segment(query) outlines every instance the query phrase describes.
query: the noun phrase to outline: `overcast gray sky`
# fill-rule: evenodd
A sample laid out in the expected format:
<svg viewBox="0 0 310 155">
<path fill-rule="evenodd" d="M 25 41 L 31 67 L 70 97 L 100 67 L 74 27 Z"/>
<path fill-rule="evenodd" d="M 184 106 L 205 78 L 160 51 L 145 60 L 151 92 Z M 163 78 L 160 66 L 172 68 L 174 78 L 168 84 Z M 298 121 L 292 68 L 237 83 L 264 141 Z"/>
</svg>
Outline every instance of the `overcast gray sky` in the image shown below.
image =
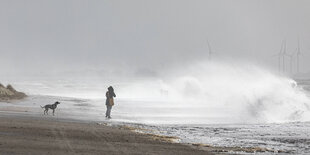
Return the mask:
<svg viewBox="0 0 310 155">
<path fill-rule="evenodd" d="M 309 58 L 310 44 L 310 0 L 304 0 L 129 0 L 22 0 L 0 0 L 0 69 L 5 72 L 11 72 L 23 74 L 27 72 L 35 73 L 48 69 L 48 71 L 75 70 L 91 68 L 145 69 L 155 69 L 172 64 L 181 63 L 190 63 L 207 57 L 208 47 L 206 43 L 208 39 L 214 51 L 219 55 L 232 58 L 237 61 L 241 58 L 262 63 L 276 67 L 277 57 L 270 57 L 279 51 L 283 39 L 287 40 L 288 52 L 292 52 L 297 46 L 297 38 L 300 37 L 301 49 L 304 54 L 302 59 L 303 71 L 310 71 L 306 66 L 310 66 Z"/>
</svg>

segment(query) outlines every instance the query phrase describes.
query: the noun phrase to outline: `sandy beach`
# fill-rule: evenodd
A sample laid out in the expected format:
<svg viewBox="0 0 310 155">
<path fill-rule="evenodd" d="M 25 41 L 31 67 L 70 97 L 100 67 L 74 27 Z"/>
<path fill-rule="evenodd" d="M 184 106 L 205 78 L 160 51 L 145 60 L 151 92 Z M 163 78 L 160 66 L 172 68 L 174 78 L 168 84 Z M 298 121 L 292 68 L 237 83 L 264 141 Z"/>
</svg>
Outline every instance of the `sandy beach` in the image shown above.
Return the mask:
<svg viewBox="0 0 310 155">
<path fill-rule="evenodd" d="M 55 117 L 43 117 L 21 116 L 0 112 L 0 154 L 41 154 L 105 154 L 213 154 L 208 152 L 192 147 L 186 145 L 170 142 L 163 137 L 154 139 L 152 135 L 141 134 L 133 132 L 128 129 L 118 126 L 108 126 L 104 124 L 93 122 L 80 122 L 57 118 Z"/>
</svg>

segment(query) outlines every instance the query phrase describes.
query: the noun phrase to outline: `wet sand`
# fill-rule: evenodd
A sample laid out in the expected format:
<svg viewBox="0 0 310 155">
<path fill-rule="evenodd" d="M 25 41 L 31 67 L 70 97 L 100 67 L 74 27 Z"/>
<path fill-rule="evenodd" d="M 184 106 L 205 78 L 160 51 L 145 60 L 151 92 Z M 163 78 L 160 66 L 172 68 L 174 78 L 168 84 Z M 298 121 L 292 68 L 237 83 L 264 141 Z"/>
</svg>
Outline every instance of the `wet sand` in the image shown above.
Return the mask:
<svg viewBox="0 0 310 155">
<path fill-rule="evenodd" d="M 173 143 L 163 137 L 155 138 L 151 135 L 141 134 L 130 131 L 130 130 L 120 126 L 108 126 L 103 124 L 99 124 L 95 122 L 80 122 L 56 118 L 58 117 L 44 117 L 20 116 L 13 114 L 6 114 L 0 111 L 0 154 L 29 154 L 33 155 L 52 154 L 62 155 L 75 154 L 166 154 L 213 154 L 206 151 L 198 149 L 197 147 L 192 147 L 183 144 Z"/>
</svg>

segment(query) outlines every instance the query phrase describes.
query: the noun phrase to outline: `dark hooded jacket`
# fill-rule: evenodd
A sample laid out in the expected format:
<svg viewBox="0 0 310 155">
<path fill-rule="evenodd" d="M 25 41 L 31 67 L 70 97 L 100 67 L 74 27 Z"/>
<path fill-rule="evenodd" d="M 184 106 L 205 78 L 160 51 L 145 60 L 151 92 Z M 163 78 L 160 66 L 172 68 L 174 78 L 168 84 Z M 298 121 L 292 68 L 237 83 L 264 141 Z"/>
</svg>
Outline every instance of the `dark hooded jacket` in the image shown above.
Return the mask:
<svg viewBox="0 0 310 155">
<path fill-rule="evenodd" d="M 115 95 L 114 90 L 112 86 L 110 86 L 109 88 L 108 86 L 108 91 L 106 93 L 106 105 L 109 105 L 109 99 L 117 96 Z"/>
</svg>

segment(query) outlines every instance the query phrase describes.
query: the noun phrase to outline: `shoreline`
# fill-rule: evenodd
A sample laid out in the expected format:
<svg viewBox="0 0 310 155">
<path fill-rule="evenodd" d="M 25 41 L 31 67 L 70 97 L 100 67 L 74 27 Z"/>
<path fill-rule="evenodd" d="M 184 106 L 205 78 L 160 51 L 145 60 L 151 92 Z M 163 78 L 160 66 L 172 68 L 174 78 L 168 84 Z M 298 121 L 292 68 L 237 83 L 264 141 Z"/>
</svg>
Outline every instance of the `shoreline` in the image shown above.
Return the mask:
<svg viewBox="0 0 310 155">
<path fill-rule="evenodd" d="M 193 147 L 178 143 L 173 143 L 168 141 L 163 137 L 158 136 L 157 139 L 153 139 L 154 135 L 148 135 L 134 132 L 123 127 L 117 126 L 110 126 L 93 122 L 80 122 L 59 118 L 41 117 L 26 117 L 15 115 L 4 115 L 0 112 L 0 153 L 3 154 L 107 154 L 186 154 L 213 154 L 213 153 Z"/>
<path fill-rule="evenodd" d="M 203 150 L 208 153 L 225 154 L 231 154 L 268 153 L 282 153 L 286 154 L 293 153 L 289 150 L 285 149 L 274 149 L 269 147 L 249 146 L 245 146 L 241 144 L 234 143 L 232 144 L 237 144 L 232 146 L 226 145 L 213 145 L 206 140 L 205 143 L 201 143 L 198 141 L 183 141 L 185 136 L 172 134 L 168 134 L 157 132 L 161 130 L 156 130 L 160 125 L 128 122 L 123 122 L 115 119 L 110 120 L 104 119 L 103 115 L 97 111 L 98 117 L 91 116 L 86 113 L 72 113 L 72 108 L 80 108 L 87 107 L 92 104 L 88 104 L 86 100 L 82 99 L 75 98 L 61 97 L 55 97 L 47 96 L 41 95 L 43 96 L 31 96 L 27 98 L 22 101 L 15 100 L 11 102 L 7 102 L 0 106 L 0 121 L 5 118 L 18 121 L 22 121 L 22 123 L 32 122 L 36 122 L 35 124 L 40 122 L 63 123 L 74 123 L 86 125 L 95 125 L 105 128 L 106 126 L 110 127 L 129 131 L 142 136 L 147 137 L 152 141 L 160 141 L 164 143 L 172 143 L 177 144 L 197 150 Z M 61 105 L 60 109 L 56 110 L 55 116 L 50 115 L 46 116 L 42 114 L 42 110 L 38 105 L 55 100 L 55 98 L 60 99 L 60 101 L 65 103 Z M 156 126 L 154 131 L 146 131 L 153 128 L 152 126 Z M 216 126 L 211 126 L 211 128 L 221 128 Z M 79 104 L 84 103 L 85 101 L 86 105 L 76 105 Z M 1 137 L 1 129 L 0 131 L 0 139 Z M 0 151 L 1 149 L 1 141 L 0 143 Z M 38 102 L 32 102 L 34 101 L 40 101 Z M 47 128 L 44 125 L 43 128 Z M 66 104 L 69 102 L 71 104 Z M 209 131 L 207 127 L 207 131 Z"/>
<path fill-rule="evenodd" d="M 101 149 L 91 152 L 84 151 L 76 153 L 70 144 L 75 142 L 65 137 L 58 137 L 66 135 L 66 129 L 76 129 L 75 127 L 79 128 L 81 133 L 76 135 L 78 137 L 70 137 L 75 139 L 86 134 L 90 134 L 90 138 L 86 136 L 89 142 L 92 138 L 94 131 L 98 132 L 102 131 L 99 136 L 104 134 L 102 132 L 114 132 L 110 135 L 100 136 L 104 139 L 108 138 L 112 140 L 114 136 L 116 138 L 112 141 L 116 140 L 120 143 L 126 143 L 126 147 L 121 149 L 126 149 L 130 143 L 137 147 L 137 142 L 149 145 L 143 149 L 135 148 L 133 151 L 125 154 L 206 154 L 223 154 L 227 155 L 232 154 L 272 153 L 292 153 L 282 150 L 276 151 L 272 149 L 256 147 L 233 147 L 215 146 L 199 143 L 181 143 L 179 137 L 168 136 L 160 134 L 155 134 L 143 131 L 148 129 L 134 127 L 129 124 L 123 123 L 119 124 L 111 122 L 103 122 L 79 120 L 67 118 L 47 117 L 38 117 L 34 116 L 18 115 L 8 112 L 1 111 L 0 114 L 0 153 L 9 154 L 25 154 L 20 149 L 28 146 L 24 143 L 17 145 L 15 142 L 11 143 L 7 142 L 8 139 L 13 139 L 20 140 L 21 137 L 14 137 L 22 134 L 29 133 L 29 130 L 33 130 L 33 132 L 44 129 L 44 134 L 57 131 L 64 135 L 55 135 L 55 133 L 48 136 L 49 140 L 49 143 L 45 144 L 46 142 L 41 140 L 43 136 L 33 135 L 29 135 L 29 137 L 24 137 L 27 142 L 31 143 L 34 141 L 42 143 L 45 145 L 49 145 L 53 143 L 53 139 L 67 146 L 62 146 L 61 151 L 56 154 L 68 154 L 72 153 L 77 154 L 100 154 L 104 153 Z M 27 152 L 31 152 L 31 154 L 46 154 L 40 151 L 35 145 L 31 145 L 32 150 L 24 150 Z M 107 140 L 99 147 L 105 147 L 108 142 Z M 115 151 L 111 154 L 124 154 L 121 152 Z M 47 154 L 54 154 L 53 150 L 49 150 Z M 160 152 L 152 151 L 149 153 L 148 151 L 155 149 Z M 130 141 L 125 137 L 131 137 L 132 141 Z M 118 144 L 117 147 L 125 147 Z M 87 147 L 87 150 L 93 150 Z M 122 138 L 119 137 L 121 133 Z M 81 151 L 79 147 L 77 150 Z M 178 152 L 174 149 L 180 150 Z M 26 127 L 32 127 L 30 129 Z M 162 149 L 158 149 L 159 146 Z M 13 133 L 11 129 L 13 129 Z"/>
</svg>

